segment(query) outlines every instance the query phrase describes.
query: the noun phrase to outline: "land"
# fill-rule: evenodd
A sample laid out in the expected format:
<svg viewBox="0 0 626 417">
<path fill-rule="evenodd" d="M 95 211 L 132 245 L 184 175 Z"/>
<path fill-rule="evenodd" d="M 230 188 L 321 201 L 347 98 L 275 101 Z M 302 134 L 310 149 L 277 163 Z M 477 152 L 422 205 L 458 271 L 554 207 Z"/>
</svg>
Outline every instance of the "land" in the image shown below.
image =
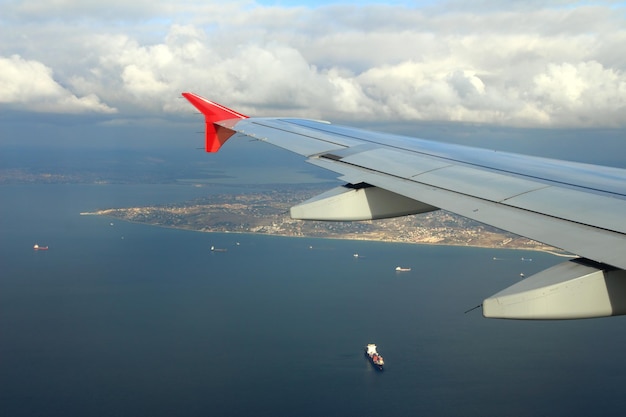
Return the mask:
<svg viewBox="0 0 626 417">
<path fill-rule="evenodd" d="M 241 195 L 223 194 L 171 205 L 159 206 L 103 209 L 93 213 L 82 213 L 107 216 L 128 221 L 175 228 L 207 232 L 252 233 L 298 237 L 311 237 L 398 242 L 417 244 L 433 244 L 536 250 L 558 252 L 555 248 L 441 210 L 429 213 L 384 220 L 352 222 L 326 222 L 293 220 L 289 215 L 289 208 L 321 192 L 322 190 L 281 189 L 262 193 L 246 193 Z"/>
<path fill-rule="evenodd" d="M 125 150 L 122 154 L 116 149 L 92 152 L 87 149 L 27 149 L 9 149 L 0 162 L 0 185 L 25 184 L 179 184 L 207 187 L 229 184 L 241 190 L 239 194 L 212 195 L 202 199 L 161 206 L 117 208 L 107 208 L 91 213 L 145 224 L 208 232 L 253 233 L 300 237 L 314 237 L 397 242 L 538 250 L 559 253 L 557 249 L 441 210 L 436 212 L 385 220 L 354 222 L 321 222 L 292 220 L 288 213 L 290 207 L 324 191 L 331 186 L 319 189 L 327 179 L 321 178 L 316 182 L 304 184 L 299 180 L 297 186 L 286 184 L 264 184 L 262 192 L 257 185 L 243 185 L 239 182 L 225 181 L 231 178 L 218 168 L 207 168 L 205 159 L 190 160 L 188 151 L 184 150 L 178 154 L 169 150 L 158 152 L 152 149 L 149 155 L 143 151 Z"/>
</svg>

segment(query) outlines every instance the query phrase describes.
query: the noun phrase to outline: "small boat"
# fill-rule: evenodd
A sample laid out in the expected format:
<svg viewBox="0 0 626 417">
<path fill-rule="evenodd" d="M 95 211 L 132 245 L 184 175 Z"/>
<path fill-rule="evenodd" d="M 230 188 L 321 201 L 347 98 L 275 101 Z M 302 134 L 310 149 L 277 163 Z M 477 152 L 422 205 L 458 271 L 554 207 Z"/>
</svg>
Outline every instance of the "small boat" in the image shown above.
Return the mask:
<svg viewBox="0 0 626 417">
<path fill-rule="evenodd" d="M 406 272 L 411 271 L 411 268 L 406 268 L 398 266 L 397 266 L 395 270 L 398 272 Z"/>
<path fill-rule="evenodd" d="M 33 247 L 33 248 L 35 251 L 44 250 L 48 250 L 48 246 L 41 246 L 37 244 L 36 243 Z"/>
<path fill-rule="evenodd" d="M 384 360 L 382 356 L 377 351 L 377 346 L 374 344 L 367 344 L 365 347 L 365 354 L 368 358 L 374 367 L 375 366 L 378 370 L 383 370 Z"/>
<path fill-rule="evenodd" d="M 225 248 L 217 248 L 213 246 L 212 245 L 210 250 L 213 252 L 225 252 L 228 250 Z"/>
</svg>

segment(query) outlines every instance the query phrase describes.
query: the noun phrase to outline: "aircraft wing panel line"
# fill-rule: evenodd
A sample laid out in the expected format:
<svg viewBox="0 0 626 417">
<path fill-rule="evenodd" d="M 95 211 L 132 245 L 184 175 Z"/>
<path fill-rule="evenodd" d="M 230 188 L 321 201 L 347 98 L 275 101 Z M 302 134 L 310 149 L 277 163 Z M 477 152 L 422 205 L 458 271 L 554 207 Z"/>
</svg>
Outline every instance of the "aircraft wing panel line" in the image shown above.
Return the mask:
<svg viewBox="0 0 626 417">
<path fill-rule="evenodd" d="M 326 142 L 344 147 L 350 147 L 359 145 L 364 142 L 361 140 L 333 135 L 326 134 L 322 131 L 312 131 L 311 129 L 303 128 L 297 124 L 293 123 L 292 119 L 256 119 L 251 122 L 257 125 L 289 133 L 312 139 Z"/>
<path fill-rule="evenodd" d="M 480 195 L 484 198 L 494 201 L 503 201 L 512 197 L 550 186 L 547 184 L 466 166 L 453 165 L 433 158 L 385 149 L 367 151 L 341 159 L 340 161 L 369 169 L 375 169 L 402 178 L 411 179 L 420 182 L 472 195 Z"/>
<path fill-rule="evenodd" d="M 249 119 L 239 121 L 232 129 L 238 133 L 260 141 L 266 142 L 298 154 L 309 157 L 308 156 L 340 150 L 346 148 L 346 146 L 301 135 L 296 134 L 264 125 Z"/>
<path fill-rule="evenodd" d="M 393 175 L 404 178 L 409 178 L 443 168 L 454 166 L 450 162 L 442 160 L 438 158 L 430 157 L 409 152 L 402 152 L 385 148 L 377 148 L 379 149 L 368 150 L 344 157 L 340 161 L 356 165 L 362 165 L 375 166 L 386 171 Z"/>
</svg>

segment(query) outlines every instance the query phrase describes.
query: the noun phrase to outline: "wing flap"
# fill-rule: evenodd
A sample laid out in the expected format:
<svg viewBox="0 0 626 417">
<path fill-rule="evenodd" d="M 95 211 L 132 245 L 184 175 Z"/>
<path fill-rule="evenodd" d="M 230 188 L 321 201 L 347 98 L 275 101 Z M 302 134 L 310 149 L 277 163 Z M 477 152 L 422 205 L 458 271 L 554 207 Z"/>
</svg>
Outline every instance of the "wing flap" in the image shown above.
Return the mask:
<svg viewBox="0 0 626 417">
<path fill-rule="evenodd" d="M 338 161 L 372 171 L 378 171 L 426 185 L 503 204 L 521 209 L 540 213 L 557 218 L 626 234 L 626 222 L 621 221 L 626 210 L 626 200 L 599 194 L 593 194 L 566 187 L 560 187 L 537 180 L 532 180 L 498 171 L 467 165 L 452 165 L 449 161 L 404 151 L 383 149 L 368 151 L 349 156 Z"/>
<path fill-rule="evenodd" d="M 384 149 L 367 151 L 341 159 L 342 162 L 372 170 L 376 169 L 392 175 L 468 195 L 481 195 L 481 197 L 491 201 L 502 201 L 521 194 L 547 187 L 547 185 L 537 182 L 511 176 L 499 174 L 467 166 L 453 165 L 449 161 L 439 158 L 430 157 L 410 152 Z"/>
<path fill-rule="evenodd" d="M 431 171 L 451 166 L 450 162 L 441 159 L 418 154 L 411 152 L 404 152 L 397 150 L 383 148 L 367 150 L 341 159 L 342 162 L 353 165 L 366 167 L 375 166 L 377 169 L 402 178 L 410 178 Z"/>
<path fill-rule="evenodd" d="M 595 227 L 614 231 L 626 234 L 626 224 L 623 220 L 626 209 L 626 201 L 621 199 L 599 195 L 595 195 L 566 188 L 548 187 L 506 200 L 506 204 L 515 207 L 536 212 L 582 224 L 592 225 Z"/>
<path fill-rule="evenodd" d="M 518 178 L 466 167 L 453 165 L 439 170 L 428 172 L 424 174 L 413 177 L 412 180 L 462 194 L 466 194 L 472 196 L 479 196 L 484 199 L 495 202 L 501 202 L 516 196 L 544 188 L 549 186 L 540 183 Z"/>
<path fill-rule="evenodd" d="M 386 149 L 369 150 L 336 160 L 329 160 L 328 167 L 344 164 L 348 166 L 361 168 L 365 172 L 380 172 L 386 175 L 400 178 L 413 184 L 419 184 L 494 203 L 498 203 L 528 212 L 534 212 L 557 219 L 618 233 L 626 233 L 626 222 L 621 221 L 623 215 L 626 211 L 626 200 L 610 196 L 585 192 L 567 187 L 561 187 L 538 180 L 533 180 L 495 170 L 491 170 L 473 165 L 452 165 L 449 160 L 436 157 L 430 157 L 412 152 Z M 456 210 L 427 200 L 420 196 L 419 200 L 451 211 Z M 514 232 L 538 240 L 538 238 L 516 228 Z M 361 181 L 381 186 L 361 177 Z M 552 241 L 540 240 L 556 246 Z M 486 223 L 490 223 L 488 219 L 483 219 Z M 340 172 L 345 175 L 345 169 Z M 473 218 L 471 214 L 467 216 Z"/>
</svg>

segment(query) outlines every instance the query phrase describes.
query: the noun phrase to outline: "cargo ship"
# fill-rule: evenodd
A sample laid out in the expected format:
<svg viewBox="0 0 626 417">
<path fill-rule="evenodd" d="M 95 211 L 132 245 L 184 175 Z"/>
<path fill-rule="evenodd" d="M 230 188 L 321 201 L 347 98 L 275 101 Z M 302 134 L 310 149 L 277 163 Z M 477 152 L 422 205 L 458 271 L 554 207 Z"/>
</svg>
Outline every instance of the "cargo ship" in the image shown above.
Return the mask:
<svg viewBox="0 0 626 417">
<path fill-rule="evenodd" d="M 365 354 L 368 358 L 374 367 L 375 366 L 378 370 L 383 370 L 384 361 L 382 356 L 377 352 L 377 346 L 374 344 L 369 344 L 365 346 Z"/>
</svg>

